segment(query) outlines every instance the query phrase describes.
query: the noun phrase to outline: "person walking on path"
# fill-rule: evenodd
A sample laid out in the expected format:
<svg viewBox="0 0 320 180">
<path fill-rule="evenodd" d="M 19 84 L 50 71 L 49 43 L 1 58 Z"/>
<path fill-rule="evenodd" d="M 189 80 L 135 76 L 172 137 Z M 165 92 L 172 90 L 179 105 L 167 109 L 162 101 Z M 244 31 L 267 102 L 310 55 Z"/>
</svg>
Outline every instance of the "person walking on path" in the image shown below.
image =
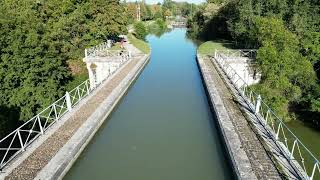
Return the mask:
<svg viewBox="0 0 320 180">
<path fill-rule="evenodd" d="M 124 46 L 124 38 L 122 38 L 120 44 L 120 46 L 123 50 Z"/>
</svg>

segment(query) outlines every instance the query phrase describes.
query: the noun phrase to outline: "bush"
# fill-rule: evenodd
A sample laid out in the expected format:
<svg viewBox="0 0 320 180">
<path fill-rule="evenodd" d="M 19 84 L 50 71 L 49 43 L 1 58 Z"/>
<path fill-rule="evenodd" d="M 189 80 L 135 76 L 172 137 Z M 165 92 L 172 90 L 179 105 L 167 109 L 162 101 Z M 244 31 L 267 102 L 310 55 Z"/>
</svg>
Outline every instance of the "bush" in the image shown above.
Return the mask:
<svg viewBox="0 0 320 180">
<path fill-rule="evenodd" d="M 162 31 L 162 29 L 166 29 L 166 24 L 164 20 L 159 18 L 155 20 L 157 21 L 156 22 L 160 30 L 161 29 Z"/>
<path fill-rule="evenodd" d="M 145 26 L 142 22 L 138 22 L 134 24 L 135 34 L 135 35 L 138 39 L 145 40 L 145 38 L 147 35 L 148 34 Z"/>
</svg>

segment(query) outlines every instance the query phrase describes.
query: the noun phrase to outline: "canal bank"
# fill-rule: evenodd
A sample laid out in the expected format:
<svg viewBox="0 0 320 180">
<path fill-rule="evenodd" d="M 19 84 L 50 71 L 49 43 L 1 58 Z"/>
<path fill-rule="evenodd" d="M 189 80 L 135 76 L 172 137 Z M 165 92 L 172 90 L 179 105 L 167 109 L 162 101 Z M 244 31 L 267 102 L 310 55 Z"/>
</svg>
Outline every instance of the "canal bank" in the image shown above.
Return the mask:
<svg viewBox="0 0 320 180">
<path fill-rule="evenodd" d="M 99 129 L 103 123 L 107 123 L 105 121 L 127 92 L 130 87 L 138 77 L 148 62 L 150 58 L 150 54 L 143 56 L 135 66 L 126 76 L 121 82 L 111 93 L 99 106 L 92 114 L 87 120 L 77 131 L 71 138 L 59 151 L 51 161 L 40 171 L 35 179 L 44 179 L 49 180 L 62 179 L 72 166 L 78 157 L 91 140 L 95 134 Z"/>
<path fill-rule="evenodd" d="M 257 178 L 252 168 L 248 157 L 242 147 L 240 139 L 234 126 L 230 118 L 222 100 L 218 91 L 219 86 L 216 84 L 218 83 L 213 80 L 213 76 L 218 74 L 212 66 L 208 66 L 210 62 L 205 62 L 203 57 L 197 53 L 197 60 L 198 64 L 204 83 L 205 88 L 208 95 L 210 105 L 212 109 L 212 114 L 215 114 L 217 121 L 218 126 L 220 129 L 220 133 L 225 144 L 225 148 L 228 153 L 229 161 L 231 162 L 234 172 L 239 179 L 257 179 Z"/>
<path fill-rule="evenodd" d="M 240 103 L 229 88 L 225 83 L 219 72 L 208 56 L 203 56 L 197 53 L 197 60 L 203 79 L 212 108 L 213 112 L 216 116 L 217 121 L 220 128 L 221 135 L 222 135 L 229 158 L 238 179 L 281 179 L 281 176 L 278 171 L 277 166 L 268 155 L 268 150 L 261 144 L 260 140 L 247 121 L 247 116 L 243 114 L 244 110 L 242 110 L 238 107 Z"/>
<path fill-rule="evenodd" d="M 147 39 L 152 48 L 151 61 L 107 121 L 108 123 L 103 124 L 95 136 L 67 174 L 64 179 L 102 179 L 121 180 L 126 179 L 151 180 L 190 180 L 199 179 L 203 180 L 222 179 L 234 179 L 233 174 L 225 154 L 214 119 L 210 110 L 195 58 L 196 54 L 196 46 L 185 37 L 186 29 L 176 29 L 159 37 L 148 35 Z"/>
<path fill-rule="evenodd" d="M 244 50 L 230 49 L 231 45 L 227 42 L 208 41 L 199 46 L 198 53 L 213 63 L 220 76 L 228 87 L 233 96 L 234 100 L 247 118 L 247 121 L 261 142 L 282 175 L 290 179 L 318 179 L 317 174 L 317 154 L 312 154 L 312 152 L 317 152 L 317 147 L 319 150 L 319 145 L 316 138 L 319 136 L 319 132 L 298 121 L 291 121 L 284 124 L 270 108 L 263 102 L 261 107 L 258 110 L 259 104 L 256 99 L 258 96 L 250 86 L 243 86 L 244 78 L 243 76 L 241 80 L 242 71 L 236 72 L 240 68 L 226 62 L 235 63 L 233 57 L 228 57 L 228 51 L 242 54 Z M 241 55 L 247 57 L 248 51 Z"/>
<path fill-rule="evenodd" d="M 4 171 L 1 175 L 0 179 L 61 179 L 65 173 L 72 165 L 75 160 L 99 128 L 106 118 L 112 111 L 131 85 L 136 79 L 150 59 L 150 54 L 144 54 L 130 45 L 129 45 L 135 53 L 132 54 L 132 58 L 124 64 L 114 73 L 104 81 L 84 99 L 68 113 L 56 123 L 46 131 L 44 135 L 40 137 L 27 148 L 26 152 L 17 157 Z"/>
</svg>

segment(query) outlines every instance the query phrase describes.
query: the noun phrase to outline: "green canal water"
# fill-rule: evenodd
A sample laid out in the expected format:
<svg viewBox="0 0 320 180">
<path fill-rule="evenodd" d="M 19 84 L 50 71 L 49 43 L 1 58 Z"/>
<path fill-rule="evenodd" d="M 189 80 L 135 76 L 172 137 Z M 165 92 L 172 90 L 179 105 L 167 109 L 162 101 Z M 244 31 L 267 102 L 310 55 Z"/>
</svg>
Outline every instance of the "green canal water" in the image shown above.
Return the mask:
<svg viewBox="0 0 320 180">
<path fill-rule="evenodd" d="M 211 114 L 195 58 L 197 46 L 185 37 L 186 29 L 176 29 L 159 37 L 151 35 L 146 37 L 152 48 L 151 61 L 112 114 L 102 126 L 93 139 L 64 178 L 68 180 L 97 179 L 124 180 L 194 180 L 233 179 L 231 169 L 228 164 L 214 119 Z"/>
<path fill-rule="evenodd" d="M 291 130 L 305 145 L 313 154 L 319 161 L 320 159 L 320 144 L 319 142 L 320 138 L 320 134 L 319 130 L 315 129 L 300 121 L 296 120 L 288 123 L 287 124 L 287 125 Z M 312 162 L 312 166 L 313 164 L 315 162 Z"/>
</svg>

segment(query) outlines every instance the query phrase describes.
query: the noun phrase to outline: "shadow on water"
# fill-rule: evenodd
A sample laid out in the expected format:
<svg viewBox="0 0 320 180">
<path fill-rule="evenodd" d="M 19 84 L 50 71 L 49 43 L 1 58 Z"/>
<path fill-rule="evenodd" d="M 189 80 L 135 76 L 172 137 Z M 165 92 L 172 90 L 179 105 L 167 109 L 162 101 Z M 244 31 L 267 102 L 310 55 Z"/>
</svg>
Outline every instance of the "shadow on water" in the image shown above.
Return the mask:
<svg viewBox="0 0 320 180">
<path fill-rule="evenodd" d="M 107 123 L 103 124 L 98 132 L 65 177 L 65 179 L 101 179 L 122 180 L 126 179 L 149 180 L 161 180 L 165 179 L 180 180 L 190 180 L 199 179 L 203 180 L 222 179 L 232 179 L 232 172 L 225 157 L 224 149 L 219 137 L 219 133 L 214 122 L 214 118 L 211 113 L 195 58 L 196 46 L 185 39 L 185 29 L 174 29 L 173 31 L 165 33 L 160 37 L 149 35 L 147 39 L 152 48 L 151 60 L 135 83 L 108 119 Z"/>
</svg>

